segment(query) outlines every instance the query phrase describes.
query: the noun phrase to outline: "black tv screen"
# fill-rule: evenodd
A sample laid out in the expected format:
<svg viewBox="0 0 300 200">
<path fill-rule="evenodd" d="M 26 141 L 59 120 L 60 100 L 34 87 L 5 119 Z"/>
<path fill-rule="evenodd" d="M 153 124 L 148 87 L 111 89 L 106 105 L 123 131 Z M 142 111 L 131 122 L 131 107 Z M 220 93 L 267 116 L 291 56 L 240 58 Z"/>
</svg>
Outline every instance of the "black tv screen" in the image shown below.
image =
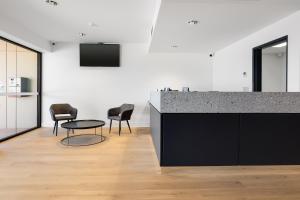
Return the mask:
<svg viewBox="0 0 300 200">
<path fill-rule="evenodd" d="M 99 66 L 104 67 L 119 67 L 120 65 L 120 45 L 118 44 L 80 44 L 80 66 L 93 67 Z"/>
</svg>

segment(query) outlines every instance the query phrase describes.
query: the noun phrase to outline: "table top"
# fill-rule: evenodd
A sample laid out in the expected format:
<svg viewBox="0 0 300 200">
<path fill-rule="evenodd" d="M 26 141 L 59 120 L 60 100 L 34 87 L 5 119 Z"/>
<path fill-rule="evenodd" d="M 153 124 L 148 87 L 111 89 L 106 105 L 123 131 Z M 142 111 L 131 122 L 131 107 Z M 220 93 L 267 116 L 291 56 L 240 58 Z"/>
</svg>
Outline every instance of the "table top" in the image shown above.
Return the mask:
<svg viewBox="0 0 300 200">
<path fill-rule="evenodd" d="M 62 128 L 71 129 L 85 129 L 101 127 L 105 125 L 105 122 L 101 120 L 76 120 L 74 121 L 66 122 L 62 124 L 61 125 Z"/>
</svg>

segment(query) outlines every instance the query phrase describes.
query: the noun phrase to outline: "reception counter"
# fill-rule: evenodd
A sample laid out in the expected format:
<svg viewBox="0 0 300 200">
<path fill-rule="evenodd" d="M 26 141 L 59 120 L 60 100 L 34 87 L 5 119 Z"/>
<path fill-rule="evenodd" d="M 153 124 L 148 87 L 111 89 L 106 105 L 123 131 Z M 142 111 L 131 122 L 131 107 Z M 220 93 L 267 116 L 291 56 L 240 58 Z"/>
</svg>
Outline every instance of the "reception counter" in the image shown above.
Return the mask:
<svg viewBox="0 0 300 200">
<path fill-rule="evenodd" d="M 161 166 L 194 166 L 217 165 L 265 165 L 300 164 L 300 93 L 255 93 L 233 92 L 152 92 L 150 100 L 150 113 L 152 137 L 156 152 Z"/>
</svg>

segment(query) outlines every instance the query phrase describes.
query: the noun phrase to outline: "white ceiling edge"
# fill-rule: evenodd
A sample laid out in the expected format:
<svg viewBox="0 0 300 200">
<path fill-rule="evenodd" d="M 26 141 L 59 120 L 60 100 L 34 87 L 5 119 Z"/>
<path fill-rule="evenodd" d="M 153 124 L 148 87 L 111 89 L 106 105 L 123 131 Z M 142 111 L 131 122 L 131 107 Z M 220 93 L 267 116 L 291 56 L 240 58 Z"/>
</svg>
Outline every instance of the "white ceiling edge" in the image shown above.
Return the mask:
<svg viewBox="0 0 300 200">
<path fill-rule="evenodd" d="M 25 28 L 22 25 L 18 24 L 11 20 L 2 16 L 0 18 L 0 36 L 7 39 L 15 42 L 35 50 L 41 52 L 50 52 L 52 51 L 52 47 L 51 42 L 45 39 Z"/>
<path fill-rule="evenodd" d="M 153 37 L 152 37 L 154 33 L 155 29 L 155 28 L 159 14 L 160 9 L 162 2 L 162 0 L 157 0 L 156 2 L 154 15 L 152 25 L 151 31 L 149 35 L 148 43 L 147 52 L 150 53 L 151 44 Z"/>
</svg>

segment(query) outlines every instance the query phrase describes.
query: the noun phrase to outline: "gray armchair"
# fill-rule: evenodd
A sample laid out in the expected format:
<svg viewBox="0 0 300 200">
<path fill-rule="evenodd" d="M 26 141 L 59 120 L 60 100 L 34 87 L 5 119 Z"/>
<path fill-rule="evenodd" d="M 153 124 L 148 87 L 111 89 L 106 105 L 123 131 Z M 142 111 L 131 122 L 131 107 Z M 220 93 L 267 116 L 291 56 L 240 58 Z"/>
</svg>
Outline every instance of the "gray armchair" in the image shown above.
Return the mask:
<svg viewBox="0 0 300 200">
<path fill-rule="evenodd" d="M 72 107 L 71 105 L 67 104 L 52 104 L 50 107 L 50 112 L 52 120 L 55 122 L 53 130 L 53 135 L 55 131 L 57 137 L 58 127 L 58 122 L 61 121 L 65 120 L 67 121 L 71 121 L 77 118 L 77 109 Z M 65 116 L 58 116 L 63 114 L 69 114 Z"/>
<path fill-rule="evenodd" d="M 109 133 L 111 132 L 112 120 L 113 120 L 119 121 L 119 136 L 121 132 L 121 123 L 122 121 L 126 121 L 131 134 L 131 129 L 129 123 L 130 118 L 131 120 L 131 116 L 132 114 L 134 109 L 134 105 L 132 104 L 124 104 L 119 107 L 109 109 L 108 112 L 108 119 L 110 119 L 110 126 Z"/>
</svg>

